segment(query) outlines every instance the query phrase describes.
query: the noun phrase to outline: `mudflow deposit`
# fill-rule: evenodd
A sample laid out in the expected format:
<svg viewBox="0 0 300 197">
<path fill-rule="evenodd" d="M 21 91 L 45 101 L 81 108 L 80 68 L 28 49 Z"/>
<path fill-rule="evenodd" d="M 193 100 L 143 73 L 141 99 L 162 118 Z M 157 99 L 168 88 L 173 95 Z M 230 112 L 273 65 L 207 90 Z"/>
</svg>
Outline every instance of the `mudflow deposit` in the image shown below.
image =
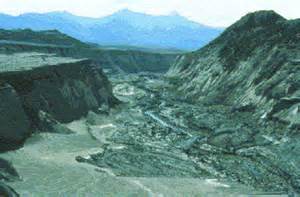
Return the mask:
<svg viewBox="0 0 300 197">
<path fill-rule="evenodd" d="M 215 40 L 197 51 L 184 54 L 161 54 L 132 51 L 101 50 L 55 31 L 34 32 L 27 30 L 9 31 L 1 30 L 0 55 L 0 99 L 0 145 L 1 149 L 0 170 L 0 192 L 7 196 L 185 196 L 299 196 L 300 187 L 300 20 L 287 20 L 273 11 L 259 11 L 247 15 L 228 28 Z"/>
</svg>

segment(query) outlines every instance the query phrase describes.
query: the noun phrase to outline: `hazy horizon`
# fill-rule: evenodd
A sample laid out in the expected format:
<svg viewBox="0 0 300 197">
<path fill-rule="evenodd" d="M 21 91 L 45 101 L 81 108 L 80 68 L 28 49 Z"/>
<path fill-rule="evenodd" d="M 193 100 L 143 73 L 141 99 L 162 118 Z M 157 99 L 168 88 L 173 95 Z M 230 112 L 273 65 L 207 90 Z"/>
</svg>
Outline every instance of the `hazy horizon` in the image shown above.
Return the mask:
<svg viewBox="0 0 300 197">
<path fill-rule="evenodd" d="M 0 0 L 1 5 L 0 9 L 0 13 L 9 14 L 14 16 L 26 13 L 44 13 L 56 11 L 66 11 L 75 15 L 96 18 L 107 16 L 123 9 L 128 9 L 135 12 L 143 13 L 153 15 L 169 15 L 175 12 L 193 21 L 206 25 L 218 27 L 225 27 L 230 25 L 247 13 L 260 10 L 273 10 L 288 19 L 300 18 L 300 13 L 298 9 L 300 6 L 300 1 L 292 0 L 283 1 L 279 0 L 270 0 L 266 1 L 256 0 L 230 0 L 226 1 L 214 0 L 189 0 L 188 2 L 184 2 L 181 0 L 166 0 L 162 2 L 158 0 L 154 0 L 150 2 L 145 0 L 102 0 L 98 1 L 94 0 L 75 0 L 71 3 L 67 0 L 43 0 L 45 1 L 31 0 L 22 1 L 16 0 Z"/>
</svg>

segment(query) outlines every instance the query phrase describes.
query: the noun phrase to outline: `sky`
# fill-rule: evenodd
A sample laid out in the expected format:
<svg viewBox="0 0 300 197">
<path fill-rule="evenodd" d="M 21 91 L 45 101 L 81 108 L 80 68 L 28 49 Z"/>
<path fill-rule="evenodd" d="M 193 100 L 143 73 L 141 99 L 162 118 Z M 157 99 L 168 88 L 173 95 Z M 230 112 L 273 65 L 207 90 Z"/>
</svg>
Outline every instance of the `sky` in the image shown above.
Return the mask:
<svg viewBox="0 0 300 197">
<path fill-rule="evenodd" d="M 274 10 L 286 18 L 291 19 L 300 18 L 300 0 L 0 0 L 0 12 L 13 15 L 17 15 L 29 12 L 38 12 L 40 13 L 54 11 L 67 11 L 76 15 L 94 17 L 100 17 L 108 15 L 121 9 L 128 9 L 139 12 L 156 15 L 167 15 L 175 11 L 181 15 L 200 23 L 213 26 L 224 27 L 228 26 L 249 12 L 260 10 Z"/>
</svg>

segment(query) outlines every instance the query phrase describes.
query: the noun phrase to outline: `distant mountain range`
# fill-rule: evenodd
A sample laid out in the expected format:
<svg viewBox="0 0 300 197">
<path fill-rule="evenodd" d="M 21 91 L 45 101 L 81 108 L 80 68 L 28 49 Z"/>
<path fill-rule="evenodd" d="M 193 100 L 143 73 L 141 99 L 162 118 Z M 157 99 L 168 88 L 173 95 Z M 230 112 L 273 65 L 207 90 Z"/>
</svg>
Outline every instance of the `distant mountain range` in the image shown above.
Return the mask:
<svg viewBox="0 0 300 197">
<path fill-rule="evenodd" d="M 103 46 L 124 46 L 160 49 L 195 50 L 205 45 L 218 36 L 224 29 L 211 27 L 191 21 L 186 18 L 175 13 L 170 15 L 162 16 L 154 16 L 141 13 L 133 12 L 129 10 L 121 10 L 109 16 L 98 18 L 93 18 L 77 16 L 67 12 L 32 13 L 28 13 L 17 16 L 13 16 L 4 14 L 0 14 L 0 28 L 7 29 L 20 29 L 29 28 L 33 30 L 51 30 L 55 29 L 83 41 L 88 42 L 96 43 Z"/>
</svg>

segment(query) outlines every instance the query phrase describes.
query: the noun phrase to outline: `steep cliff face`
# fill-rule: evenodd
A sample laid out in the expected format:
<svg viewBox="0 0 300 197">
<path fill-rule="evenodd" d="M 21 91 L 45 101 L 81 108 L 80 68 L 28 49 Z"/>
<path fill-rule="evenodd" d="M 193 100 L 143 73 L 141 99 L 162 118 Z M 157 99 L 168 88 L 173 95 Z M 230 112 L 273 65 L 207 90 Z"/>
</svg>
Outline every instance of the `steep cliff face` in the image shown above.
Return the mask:
<svg viewBox="0 0 300 197">
<path fill-rule="evenodd" d="M 185 97 L 191 101 L 198 102 L 225 104 L 244 106 L 249 105 L 256 107 L 258 114 L 274 118 L 276 117 L 287 122 L 299 121 L 299 116 L 298 109 L 300 93 L 299 85 L 300 73 L 300 20 L 287 20 L 272 11 L 261 11 L 248 14 L 239 21 L 227 29 L 222 35 L 205 47 L 195 52 L 178 57 L 177 62 L 168 72 L 168 76 L 176 83 L 179 90 L 184 93 Z"/>
<path fill-rule="evenodd" d="M 11 84 L 1 91 L 2 109 L 9 114 L 6 116 L 1 116 L 1 128 L 0 133 L 5 143 L 11 141 L 16 143 L 10 143 L 11 146 L 19 144 L 35 129 L 40 129 L 41 123 L 41 112 L 45 112 L 54 119 L 63 123 L 78 119 L 88 113 L 88 111 L 96 111 L 104 104 L 110 106 L 114 105 L 119 102 L 112 94 L 111 86 L 108 80 L 100 68 L 89 60 L 77 60 L 65 63 L 64 59 L 61 61 L 54 59 L 59 62 L 52 65 L 40 66 L 25 70 L 18 70 L 0 73 L 0 84 Z M 35 58 L 40 58 L 40 56 L 35 56 Z M 43 58 L 48 55 L 44 54 Z M 9 122 L 9 124 L 3 122 Z"/>
<path fill-rule="evenodd" d="M 22 106 L 21 100 L 14 88 L 8 84 L 3 84 L 0 88 L 0 101 L 1 99 L 0 106 L 1 113 L 0 120 L 0 149 L 4 149 L 13 146 L 12 144 L 17 144 L 21 142 L 28 136 L 29 126 L 29 121 L 26 115 Z"/>
</svg>

